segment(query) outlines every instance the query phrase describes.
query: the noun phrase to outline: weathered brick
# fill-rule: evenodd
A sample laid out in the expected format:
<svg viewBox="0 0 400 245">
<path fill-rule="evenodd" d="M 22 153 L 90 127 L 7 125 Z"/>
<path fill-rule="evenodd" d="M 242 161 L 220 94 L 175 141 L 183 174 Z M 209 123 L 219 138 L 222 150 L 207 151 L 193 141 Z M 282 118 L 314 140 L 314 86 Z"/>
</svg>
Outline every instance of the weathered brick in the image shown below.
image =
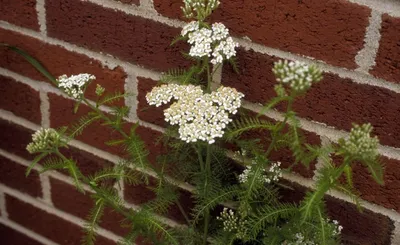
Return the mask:
<svg viewBox="0 0 400 245">
<path fill-rule="evenodd" d="M 40 100 L 40 96 L 38 91 L 36 91 L 30 87 L 11 78 L 3 76 L 0 76 L 0 108 L 11 112 L 18 116 L 22 117 L 31 121 L 39 125 L 41 121 Z"/>
<path fill-rule="evenodd" d="M 152 20 L 126 14 L 122 12 L 100 6 L 87 1 L 71 0 L 46 0 L 47 12 L 47 29 L 50 36 L 83 46 L 93 50 L 105 52 L 119 57 L 124 60 L 153 69 L 164 71 L 173 67 L 183 66 L 189 63 L 182 56 L 179 51 L 186 47 L 182 44 L 170 46 L 171 41 L 179 34 L 179 29 L 171 27 L 161 23 L 156 22 Z"/>
<path fill-rule="evenodd" d="M 52 191 L 52 201 L 56 208 L 64 211 L 85 220 L 94 205 L 94 201 L 90 197 L 91 194 L 89 193 L 84 194 L 78 191 L 77 191 L 75 187 L 54 178 L 50 178 L 50 180 Z M 106 208 L 102 219 L 100 223 L 100 226 L 117 234 L 121 236 L 125 235 L 130 231 L 129 227 L 123 227 L 119 224 L 121 224 L 125 217 L 116 212 L 111 210 L 110 208 Z M 75 200 L 72 203 L 71 200 Z"/>
<path fill-rule="evenodd" d="M 152 199 L 157 198 L 153 190 L 156 186 L 157 181 L 153 178 L 149 178 L 149 184 L 147 187 L 145 184 L 134 186 L 126 186 L 124 190 L 124 195 L 126 200 L 131 203 L 138 205 L 144 204 Z M 194 199 L 192 198 L 190 193 L 181 189 L 178 189 L 179 197 L 179 201 L 188 216 L 190 214 L 191 210 L 194 206 Z M 166 216 L 181 223 L 185 223 L 186 222 L 177 204 L 175 204 L 170 207 Z"/>
<path fill-rule="evenodd" d="M 235 36 L 247 36 L 253 41 L 271 47 L 316 58 L 331 64 L 351 68 L 356 68 L 355 57 L 363 47 L 366 28 L 369 24 L 369 17 L 371 10 L 367 7 L 341 0 L 305 0 L 301 1 L 285 0 L 266 0 L 240 1 L 222 0 L 220 7 L 212 16 L 213 21 L 219 21 L 225 24 Z M 165 16 L 176 18 L 182 15 L 180 8 L 182 1 L 178 0 L 155 0 L 154 4 L 157 11 Z"/>
<path fill-rule="evenodd" d="M 10 187 L 26 193 L 35 197 L 41 197 L 42 193 L 41 184 L 37 170 L 32 170 L 29 176 L 26 177 L 25 175 L 27 168 L 0 155 L 0 172 L 2 173 L 0 177 L 0 182 Z"/>
<path fill-rule="evenodd" d="M 163 110 L 167 109 L 169 105 L 164 105 L 160 107 L 150 106 L 147 102 L 145 97 L 147 93 L 151 91 L 153 87 L 157 86 L 157 82 L 151 79 L 143 78 L 138 76 L 138 103 L 137 114 L 140 119 L 164 127 L 168 124 L 164 120 L 164 115 Z"/>
<path fill-rule="evenodd" d="M 400 18 L 396 18 L 385 14 L 382 18 L 383 20 L 381 30 L 381 38 L 379 47 L 376 59 L 376 64 L 370 73 L 376 76 L 396 83 L 400 83 Z"/>
<path fill-rule="evenodd" d="M 25 244 L 34 245 L 42 245 L 42 243 L 36 241 L 29 237 L 24 234 L 14 230 L 13 229 L 2 224 L 0 224 L 0 234 L 2 243 L 12 245 L 21 245 Z"/>
<path fill-rule="evenodd" d="M 322 81 L 311 88 L 306 95 L 300 98 L 295 102 L 293 107 L 300 117 L 324 123 L 337 128 L 345 130 L 350 130 L 353 122 L 359 124 L 369 122 L 374 126 L 374 132 L 379 138 L 382 144 L 400 147 L 400 126 L 397 122 L 400 111 L 400 96 L 396 93 L 383 88 L 362 84 L 355 83 L 349 79 L 345 79 L 333 74 L 325 73 Z M 238 53 L 240 74 L 236 74 L 229 66 L 225 66 L 222 82 L 225 85 L 234 87 L 245 94 L 247 100 L 256 103 L 265 103 L 275 96 L 273 86 L 277 83 L 272 72 L 273 63 L 278 58 L 250 51 L 245 51 L 241 48 Z M 284 111 L 283 106 L 278 106 L 279 110 Z"/>
<path fill-rule="evenodd" d="M 33 159 L 33 155 L 32 155 L 26 150 L 26 146 L 30 143 L 32 139 L 32 135 L 33 131 L 5 120 L 0 120 L 0 132 L 1 130 L 0 139 L 0 148 L 8 152 L 27 159 Z"/>
<path fill-rule="evenodd" d="M 21 1 L 11 0 L 1 0 L 0 5 L 0 13 L 2 13 L 0 16 L 0 20 L 6 21 L 17 25 L 39 31 L 39 26 L 38 17 L 36 9 L 36 0 L 25 0 Z"/>
<path fill-rule="evenodd" d="M 87 90 L 87 96 L 94 101 L 97 97 L 95 93 L 96 84 L 100 84 L 105 88 L 107 92 L 124 91 L 124 86 L 126 74 L 120 66 L 112 69 L 104 67 L 100 61 L 92 59 L 84 55 L 69 51 L 60 46 L 47 44 L 38 40 L 12 31 L 6 30 L 0 28 L 0 41 L 19 47 L 41 62 L 46 69 L 54 76 L 57 77 L 63 74 L 72 75 L 82 73 L 89 73 L 96 76 L 96 80 L 91 83 Z M 36 80 L 40 80 L 48 82 L 48 80 L 23 58 L 19 55 L 9 50 L 2 48 L 0 51 L 0 66 Z M 122 100 L 119 105 L 123 104 Z"/>
<path fill-rule="evenodd" d="M 63 245 L 73 245 L 80 244 L 83 234 L 83 229 L 75 224 L 69 222 L 55 215 L 33 206 L 14 197 L 6 195 L 6 203 L 7 211 L 11 220 L 57 243 Z M 98 235 L 96 240 L 96 244 L 103 245 L 113 245 L 116 243 Z"/>
</svg>

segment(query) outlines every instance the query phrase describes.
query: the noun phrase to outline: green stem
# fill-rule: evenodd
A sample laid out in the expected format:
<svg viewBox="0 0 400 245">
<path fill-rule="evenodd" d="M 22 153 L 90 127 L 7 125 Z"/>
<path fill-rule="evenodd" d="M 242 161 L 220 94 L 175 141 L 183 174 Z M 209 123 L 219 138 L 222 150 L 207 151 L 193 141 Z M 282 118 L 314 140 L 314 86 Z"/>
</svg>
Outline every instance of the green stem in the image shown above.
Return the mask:
<svg viewBox="0 0 400 245">
<path fill-rule="evenodd" d="M 206 177 L 204 189 L 204 197 L 207 197 L 208 195 L 209 189 L 209 185 L 208 181 L 211 176 L 211 149 L 210 144 L 207 144 L 206 162 L 205 171 Z M 208 232 L 209 225 L 210 219 L 210 211 L 211 210 L 207 209 L 205 214 L 204 225 L 203 243 L 204 245 L 207 244 Z"/>
</svg>

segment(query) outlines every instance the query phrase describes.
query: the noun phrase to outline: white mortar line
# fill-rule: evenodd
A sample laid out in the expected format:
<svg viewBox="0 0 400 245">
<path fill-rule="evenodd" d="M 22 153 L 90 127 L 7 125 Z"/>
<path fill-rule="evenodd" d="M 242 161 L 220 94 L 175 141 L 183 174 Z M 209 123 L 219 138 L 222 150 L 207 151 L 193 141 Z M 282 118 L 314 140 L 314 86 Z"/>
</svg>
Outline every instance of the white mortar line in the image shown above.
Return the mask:
<svg viewBox="0 0 400 245">
<path fill-rule="evenodd" d="M 391 240 L 391 244 L 394 245 L 399 245 L 400 243 L 400 223 L 398 222 L 394 222 L 395 228 L 392 233 Z"/>
<path fill-rule="evenodd" d="M 110 69 L 114 69 L 119 66 L 120 66 L 126 71 L 130 70 L 139 76 L 155 80 L 159 80 L 161 73 L 135 65 L 131 63 L 119 60 L 111 55 L 104 54 L 100 52 L 96 52 L 89 50 L 83 48 L 73 44 L 52 38 L 42 36 L 40 33 L 24 28 L 2 21 L 0 21 L 0 28 L 21 33 L 22 34 L 39 40 L 48 44 L 60 46 L 68 51 L 72 52 L 89 57 L 98 61 L 105 67 Z"/>
<path fill-rule="evenodd" d="M 37 12 L 40 29 L 40 33 L 41 32 L 43 36 L 47 36 L 47 32 L 46 17 L 45 0 L 36 0 L 36 10 Z"/>
<path fill-rule="evenodd" d="M 138 119 L 137 113 L 138 103 L 138 98 L 139 94 L 138 89 L 138 80 L 136 76 L 128 72 L 127 71 L 128 75 L 125 81 L 124 88 L 126 93 L 130 93 L 133 95 L 131 96 L 125 97 L 125 102 L 126 106 L 130 107 L 129 114 L 129 118 L 132 120 L 137 121 Z"/>
<path fill-rule="evenodd" d="M 49 99 L 47 93 L 43 91 L 40 91 L 40 98 L 41 102 L 40 106 L 41 116 L 41 123 L 42 127 L 47 128 L 51 127 L 50 126 L 50 115 L 49 111 L 50 107 Z"/>
<path fill-rule="evenodd" d="M 3 218 L 0 218 L 0 223 L 16 231 L 29 237 L 30 238 L 39 242 L 42 244 L 47 245 L 60 245 L 56 243 L 28 229 L 10 220 L 7 220 Z"/>
<path fill-rule="evenodd" d="M 222 63 L 218 66 L 213 66 L 212 73 L 213 74 L 211 88 L 212 90 L 216 90 L 221 84 L 222 76 L 223 63 Z"/>
<path fill-rule="evenodd" d="M 368 74 L 370 69 L 376 64 L 375 60 L 379 47 L 381 36 L 380 32 L 382 21 L 382 14 L 375 10 L 372 10 L 369 20 L 370 23 L 366 30 L 366 33 L 364 41 L 364 48 L 361 50 L 359 52 L 355 58 L 356 63 L 359 67 L 355 70 L 361 72 Z"/>
<path fill-rule="evenodd" d="M 157 13 L 154 7 L 154 5 L 153 0 L 140 0 L 140 8 L 148 11 L 151 12 Z"/>
<path fill-rule="evenodd" d="M 51 188 L 50 181 L 48 173 L 43 173 L 39 175 L 42 189 L 43 197 L 42 199 L 43 201 L 44 202 L 51 206 L 53 206 L 53 204 L 51 196 Z"/>
<path fill-rule="evenodd" d="M 5 194 L 2 192 L 0 192 L 0 207 L 1 215 L 0 217 L 6 219 L 8 218 L 7 208 L 6 207 Z"/>
<path fill-rule="evenodd" d="M 395 17 L 400 17 L 400 5 L 398 0 L 348 0 L 348 1 L 369 7 L 379 12 L 383 13 L 387 13 L 392 16 Z"/>
<path fill-rule="evenodd" d="M 47 205 L 35 199 L 9 187 L 2 184 L 0 184 L 0 188 L 8 195 L 12 196 L 18 199 L 44 211 L 48 213 L 56 216 L 64 220 L 84 228 L 85 220 L 79 218 L 70 214 L 64 212 Z M 121 237 L 109 231 L 99 227 L 96 231 L 97 234 L 104 236 L 104 237 L 116 242 L 120 241 Z"/>
</svg>

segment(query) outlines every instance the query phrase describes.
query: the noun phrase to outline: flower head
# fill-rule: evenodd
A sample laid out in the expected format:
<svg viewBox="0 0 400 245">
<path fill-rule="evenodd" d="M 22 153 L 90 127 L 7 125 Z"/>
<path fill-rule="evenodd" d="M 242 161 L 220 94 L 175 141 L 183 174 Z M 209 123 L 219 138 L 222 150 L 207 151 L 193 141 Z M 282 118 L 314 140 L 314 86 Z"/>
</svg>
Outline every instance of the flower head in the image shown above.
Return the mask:
<svg viewBox="0 0 400 245">
<path fill-rule="evenodd" d="M 92 80 L 96 79 L 97 78 L 93 75 L 89 74 L 80 74 L 76 75 L 73 75 L 69 77 L 67 75 L 63 75 L 58 78 L 58 87 L 62 89 L 65 93 L 72 97 L 76 99 L 78 99 L 82 97 L 84 91 L 83 90 L 86 84 L 87 84 Z"/>
<path fill-rule="evenodd" d="M 277 182 L 282 176 L 282 171 L 280 167 L 281 163 L 280 162 L 272 163 L 268 171 L 262 170 L 263 171 L 258 171 L 257 166 L 257 162 L 253 160 L 251 165 L 246 166 L 246 168 L 238 177 L 240 183 L 244 183 L 245 184 L 250 179 L 248 178 L 253 179 L 258 182 L 268 183 Z"/>
<path fill-rule="evenodd" d="M 61 140 L 61 135 L 55 130 L 51 128 L 46 128 L 48 129 L 41 128 L 32 135 L 32 142 L 27 145 L 26 149 L 27 149 L 29 153 L 36 153 L 51 149 L 59 145 L 59 144 Z"/>
<path fill-rule="evenodd" d="M 230 232 L 234 232 L 236 233 L 236 237 L 240 239 L 241 238 L 245 237 L 246 232 L 246 222 L 233 211 L 232 209 L 224 208 L 223 210 L 217 218 L 217 220 L 219 220 L 223 222 L 223 227 L 224 231 Z"/>
<path fill-rule="evenodd" d="M 241 105 L 241 99 L 244 95 L 231 88 L 225 87 L 221 87 L 216 91 L 209 94 L 203 94 L 201 87 L 192 85 L 186 85 L 168 84 L 153 88 L 153 90 L 146 95 L 147 102 L 151 105 L 159 106 L 167 103 L 174 99 L 176 101 L 168 108 L 164 110 L 165 120 L 172 125 L 179 125 L 179 130 L 180 138 L 187 142 L 195 142 L 199 140 L 207 141 L 210 145 L 215 142 L 215 138 L 223 136 L 224 129 L 231 120 L 228 114 L 235 114 Z"/>
<path fill-rule="evenodd" d="M 182 10 L 185 17 L 189 19 L 192 18 L 196 18 L 200 20 L 204 20 L 206 18 L 219 6 L 220 2 L 219 0 L 184 0 L 184 7 L 181 7 Z"/>
<path fill-rule="evenodd" d="M 191 46 L 189 53 L 190 56 L 199 58 L 206 57 L 212 57 L 211 62 L 213 64 L 219 64 L 226 60 L 227 60 L 236 55 L 236 49 L 238 45 L 229 35 L 229 30 L 221 23 L 215 23 L 211 26 L 211 30 L 209 27 L 200 27 L 200 23 L 197 21 L 193 21 L 185 25 L 181 33 L 182 36 L 188 38 L 188 42 Z"/>
<path fill-rule="evenodd" d="M 281 61 L 276 62 L 274 66 L 273 71 L 276 77 L 278 82 L 286 84 L 291 88 L 296 91 L 301 92 L 305 91 L 310 88 L 313 83 L 319 82 L 322 78 L 322 73 L 316 66 L 312 65 L 307 65 L 298 61 L 291 61 L 283 60 L 285 61 L 279 60 Z"/>
<path fill-rule="evenodd" d="M 377 146 L 379 142 L 378 137 L 371 137 L 370 135 L 372 131 L 372 127 L 370 123 L 361 125 L 354 124 L 351 130 L 349 138 L 341 143 L 344 150 L 349 153 L 355 156 L 358 156 L 362 158 L 373 157 L 377 156 Z"/>
</svg>

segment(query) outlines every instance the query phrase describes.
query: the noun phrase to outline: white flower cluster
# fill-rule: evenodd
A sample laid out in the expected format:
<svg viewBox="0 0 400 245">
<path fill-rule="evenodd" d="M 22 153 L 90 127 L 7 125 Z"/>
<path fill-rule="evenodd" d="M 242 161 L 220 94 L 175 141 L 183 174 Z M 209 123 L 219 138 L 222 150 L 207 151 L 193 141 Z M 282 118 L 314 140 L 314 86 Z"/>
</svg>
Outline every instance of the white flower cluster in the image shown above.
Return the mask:
<svg viewBox="0 0 400 245">
<path fill-rule="evenodd" d="M 295 236 L 295 240 L 287 243 L 285 244 L 290 245 L 318 245 L 315 242 L 308 240 L 307 241 L 302 233 L 296 233 Z"/>
<path fill-rule="evenodd" d="M 246 222 L 244 221 L 238 216 L 235 213 L 232 209 L 224 208 L 223 210 L 217 218 L 217 220 L 219 220 L 223 222 L 223 227 L 224 231 L 231 232 L 236 232 L 236 236 L 237 238 L 241 238 L 245 236 L 245 226 Z"/>
<path fill-rule="evenodd" d="M 288 84 L 293 90 L 301 92 L 306 90 L 310 88 L 313 83 L 319 82 L 322 78 L 322 73 L 316 66 L 312 65 L 309 66 L 305 64 L 298 61 L 291 61 L 283 60 L 285 61 L 279 60 L 281 61 L 275 62 L 273 70 L 278 82 L 280 82 L 284 84 Z"/>
<path fill-rule="evenodd" d="M 214 10 L 219 6 L 220 2 L 219 0 L 184 0 L 185 7 L 181 7 L 185 17 L 189 19 L 195 17 L 201 20 L 203 20 Z M 195 16 L 195 13 L 197 13 L 197 16 Z"/>
<path fill-rule="evenodd" d="M 262 173 L 255 176 L 256 180 L 256 181 L 261 182 L 269 183 L 276 182 L 282 177 L 282 171 L 280 167 L 281 163 L 280 162 L 276 162 L 271 165 L 268 171 L 262 171 Z M 247 182 L 249 178 L 254 178 L 255 171 L 254 166 L 258 163 L 253 160 L 251 165 L 246 166 L 246 168 L 238 177 L 240 183 L 245 183 Z"/>
<path fill-rule="evenodd" d="M 67 75 L 63 75 L 58 78 L 58 87 L 60 88 L 66 93 L 76 99 L 78 99 L 82 96 L 84 91 L 83 90 L 85 85 L 92 80 L 96 79 L 97 78 L 93 75 L 89 74 L 80 74 L 76 75 L 73 75 L 69 77 Z"/>
<path fill-rule="evenodd" d="M 340 235 L 342 230 L 343 230 L 343 228 L 340 224 L 339 226 L 339 222 L 336 220 L 332 220 L 332 225 L 334 226 L 333 231 L 333 235 L 336 236 Z M 329 220 L 328 221 L 329 223 Z"/>
<path fill-rule="evenodd" d="M 235 114 L 241 105 L 241 99 L 245 96 L 235 89 L 222 86 L 215 91 L 209 94 L 204 94 L 200 86 L 169 84 L 153 88 L 153 90 L 146 95 L 147 102 L 151 105 L 158 107 L 169 102 L 173 99 L 177 100 L 168 109 L 164 110 L 165 120 L 172 125 L 179 125 L 179 130 L 180 138 L 188 143 L 200 140 L 206 141 L 210 144 L 215 143 L 215 138 L 223 136 L 224 129 L 231 120 L 228 114 Z"/>
<path fill-rule="evenodd" d="M 29 153 L 36 153 L 51 149 L 59 145 L 60 140 L 61 142 L 61 137 L 59 133 L 55 130 L 51 128 L 46 128 L 48 129 L 41 128 L 32 135 L 32 142 L 28 144 L 26 148 Z"/>
<path fill-rule="evenodd" d="M 291 241 L 286 243 L 288 245 L 315 245 L 320 244 L 313 241 L 318 240 L 314 237 L 312 237 L 311 240 L 305 238 L 304 234 L 300 233 L 296 233 L 295 236 L 294 240 Z M 339 236 L 340 235 L 343 228 L 339 223 L 337 220 L 324 219 L 324 223 L 325 222 L 327 227 L 329 227 L 332 232 L 332 236 L 335 237 Z"/>
<path fill-rule="evenodd" d="M 371 156 L 373 157 L 377 155 L 377 146 L 379 142 L 377 137 L 371 137 L 370 135 L 372 130 L 372 126 L 368 123 L 369 124 L 358 125 L 354 124 L 349 137 L 343 144 L 343 148 L 349 153 L 355 155 L 363 157 L 367 156 Z"/>
<path fill-rule="evenodd" d="M 200 28 L 200 25 L 198 21 L 192 21 L 185 26 L 180 34 L 184 37 L 188 36 L 188 43 L 192 45 L 189 54 L 189 55 L 193 57 L 197 57 L 201 58 L 206 56 L 208 57 L 212 57 L 211 62 L 214 65 L 222 63 L 224 59 L 229 59 L 237 54 L 235 48 L 238 47 L 238 43 L 234 42 L 232 38 L 229 35 L 229 30 L 221 23 L 214 23 L 210 29 L 206 27 Z"/>
</svg>

